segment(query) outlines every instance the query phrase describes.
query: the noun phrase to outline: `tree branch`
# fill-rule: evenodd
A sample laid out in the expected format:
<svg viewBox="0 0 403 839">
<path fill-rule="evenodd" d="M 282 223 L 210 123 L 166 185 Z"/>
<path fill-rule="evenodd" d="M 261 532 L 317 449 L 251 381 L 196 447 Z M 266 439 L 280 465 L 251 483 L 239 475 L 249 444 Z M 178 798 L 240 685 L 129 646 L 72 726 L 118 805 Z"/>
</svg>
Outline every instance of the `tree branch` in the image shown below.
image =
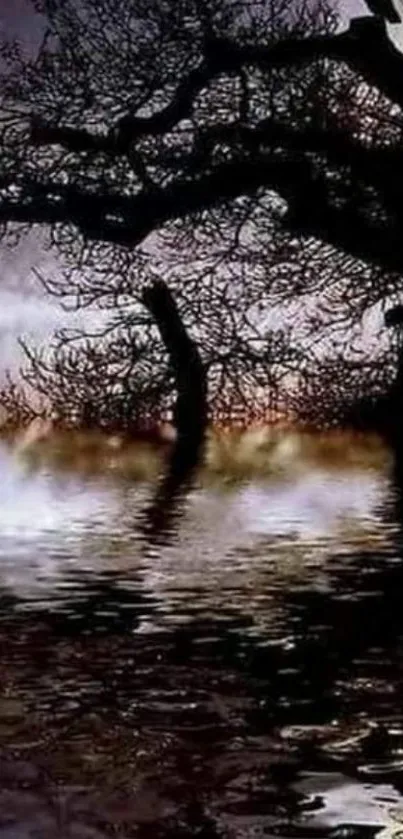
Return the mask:
<svg viewBox="0 0 403 839">
<path fill-rule="evenodd" d="M 160 135 L 170 130 L 181 120 L 190 115 L 196 95 L 217 75 L 226 72 L 232 74 L 240 72 L 245 65 L 258 66 L 268 70 L 284 66 L 308 63 L 319 56 L 346 62 L 351 68 L 363 74 L 368 82 L 376 86 L 393 100 L 403 106 L 403 57 L 395 49 L 387 37 L 383 21 L 370 17 L 364 17 L 352 21 L 349 30 L 338 34 L 299 39 L 291 38 L 277 43 L 270 47 L 241 47 L 223 40 L 212 40 L 206 44 L 205 57 L 201 65 L 190 73 L 180 84 L 172 100 L 165 108 L 149 117 L 142 117 L 127 115 L 119 120 L 108 132 L 95 134 L 83 129 L 52 126 L 34 118 L 32 122 L 31 141 L 35 146 L 58 144 L 72 152 L 88 151 L 103 152 L 115 155 L 127 154 L 128 150 L 141 138 L 148 135 Z"/>
<path fill-rule="evenodd" d="M 289 213 L 285 222 L 295 230 L 321 237 L 361 258 L 374 260 L 393 270 L 402 270 L 403 257 L 400 253 L 400 233 L 402 221 L 402 185 L 399 173 L 400 151 L 392 148 L 366 148 L 340 131 L 330 128 L 307 127 L 300 129 L 263 120 L 253 129 L 235 124 L 228 126 L 216 126 L 212 129 L 214 141 L 239 142 L 243 144 L 242 158 L 219 164 L 189 178 L 183 176 L 164 188 L 143 189 L 137 196 L 101 194 L 92 195 L 76 187 L 26 181 L 18 197 L 3 195 L 0 199 L 0 220 L 34 223 L 73 223 L 88 237 L 133 247 L 170 218 L 181 218 L 193 212 L 218 205 L 242 195 L 252 194 L 262 185 L 275 190 L 289 203 Z M 351 183 L 339 209 L 331 206 L 324 176 L 319 173 L 304 152 L 321 154 L 323 168 L 331 164 L 351 172 Z M 354 186 L 359 182 L 376 190 L 392 215 L 387 227 L 374 224 L 354 207 Z"/>
<path fill-rule="evenodd" d="M 379 228 L 361 215 L 352 202 L 339 208 L 330 206 L 325 186 L 314 172 L 309 160 L 294 160 L 273 151 L 246 161 L 235 161 L 217 166 L 212 172 L 197 179 L 177 182 L 152 195 L 143 192 L 136 196 L 89 195 L 73 188 L 60 187 L 56 196 L 54 184 L 47 195 L 45 185 L 18 200 L 12 197 L 0 199 L 0 221 L 35 223 L 73 223 L 87 237 L 116 243 L 123 246 L 133 247 L 171 218 L 179 218 L 198 210 L 219 205 L 241 195 L 252 194 L 263 185 L 275 190 L 289 202 L 289 211 L 284 221 L 285 225 L 303 234 L 317 236 L 365 260 L 372 260 L 381 264 L 388 270 L 403 271 L 403 254 L 401 246 L 401 213 L 387 226 Z M 362 164 L 367 174 L 373 169 L 380 183 L 387 168 L 387 157 L 384 169 L 373 162 L 381 159 L 368 149 Z M 390 179 L 396 179 L 394 167 L 390 166 Z M 348 160 L 349 146 L 344 149 Z M 341 149 L 336 156 L 341 160 Z M 395 198 L 398 205 L 399 190 Z"/>
</svg>

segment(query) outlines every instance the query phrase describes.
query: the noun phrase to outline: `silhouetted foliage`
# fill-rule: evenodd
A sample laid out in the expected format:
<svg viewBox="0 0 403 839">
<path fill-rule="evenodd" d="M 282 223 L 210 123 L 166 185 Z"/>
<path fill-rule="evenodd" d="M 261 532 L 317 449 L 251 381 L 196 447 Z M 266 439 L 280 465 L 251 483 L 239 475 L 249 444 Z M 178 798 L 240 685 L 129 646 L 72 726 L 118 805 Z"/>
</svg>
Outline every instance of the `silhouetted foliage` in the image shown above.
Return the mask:
<svg viewBox="0 0 403 839">
<path fill-rule="evenodd" d="M 38 223 L 49 232 L 48 246 L 58 249 L 60 272 L 40 279 L 66 305 L 103 308 L 111 312 L 110 323 L 97 335 L 59 333 L 50 355 L 29 351 L 28 381 L 64 416 L 85 424 L 132 426 L 172 411 L 172 375 L 156 328 L 142 304 L 143 290 L 161 276 L 174 294 L 184 324 L 199 347 L 208 376 L 210 414 L 214 419 L 274 417 L 285 411 L 319 423 L 340 421 L 355 400 L 374 400 L 393 380 L 396 356 L 388 353 L 388 339 L 367 343 L 362 326 L 368 316 L 380 321 L 383 307 L 400 299 L 402 270 L 400 160 L 403 117 L 399 90 L 393 85 L 390 67 L 398 60 L 378 19 L 366 18 L 337 34 L 337 17 L 325 0 L 252 0 L 44 0 L 38 6 L 47 17 L 48 28 L 38 55 L 29 62 L 8 45 L 3 48 L 0 185 L 0 219 L 5 243 Z M 377 48 L 385 58 L 382 69 L 374 70 L 368 60 Z"/>
</svg>

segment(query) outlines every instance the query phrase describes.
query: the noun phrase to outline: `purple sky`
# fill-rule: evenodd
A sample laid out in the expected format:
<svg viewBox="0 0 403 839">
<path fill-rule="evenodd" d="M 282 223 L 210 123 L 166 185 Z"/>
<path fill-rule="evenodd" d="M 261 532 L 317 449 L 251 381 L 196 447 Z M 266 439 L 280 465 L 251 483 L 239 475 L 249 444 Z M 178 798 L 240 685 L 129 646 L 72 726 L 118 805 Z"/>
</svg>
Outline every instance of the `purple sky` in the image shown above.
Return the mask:
<svg viewBox="0 0 403 839">
<path fill-rule="evenodd" d="M 33 12 L 32 8 L 26 0 L 0 0 L 0 34 L 6 31 L 10 35 L 18 34 L 26 44 L 28 48 L 38 42 L 40 36 L 41 24 L 41 18 Z M 368 13 L 364 0 L 340 0 L 336 3 L 343 18 L 346 19 L 351 16 Z"/>
<path fill-rule="evenodd" d="M 34 12 L 31 4 L 24 0 L 0 0 L 0 35 L 5 32 L 10 36 L 18 35 L 28 47 L 38 44 L 40 38 L 42 17 Z"/>
<path fill-rule="evenodd" d="M 338 5 L 340 12 L 345 14 L 347 16 L 353 16 L 368 13 L 368 8 L 363 0 L 346 0 L 344 2 L 340 1 Z"/>
</svg>

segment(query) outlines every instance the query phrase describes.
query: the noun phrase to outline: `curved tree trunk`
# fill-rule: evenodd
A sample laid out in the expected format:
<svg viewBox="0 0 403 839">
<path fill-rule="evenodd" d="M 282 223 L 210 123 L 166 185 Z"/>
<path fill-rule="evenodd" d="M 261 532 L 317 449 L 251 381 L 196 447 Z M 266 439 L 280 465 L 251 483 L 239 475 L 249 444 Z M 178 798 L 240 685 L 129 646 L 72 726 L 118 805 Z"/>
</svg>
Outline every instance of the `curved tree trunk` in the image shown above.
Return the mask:
<svg viewBox="0 0 403 839">
<path fill-rule="evenodd" d="M 177 397 L 174 412 L 174 423 L 176 427 L 179 443 L 191 449 L 198 448 L 203 441 L 207 420 L 207 389 L 205 372 L 197 346 L 187 333 L 170 290 L 162 280 L 157 280 L 143 292 L 143 302 L 152 315 L 158 327 L 164 344 L 169 355 L 170 362 L 175 378 Z"/>
<path fill-rule="evenodd" d="M 205 372 L 197 346 L 187 333 L 170 290 L 163 281 L 157 281 L 143 292 L 143 302 L 154 318 L 169 356 L 175 379 L 177 398 L 174 411 L 174 420 L 177 432 L 177 440 L 170 457 L 166 472 L 163 476 L 151 504 L 145 512 L 144 523 L 145 532 L 154 543 L 161 541 L 165 544 L 174 537 L 175 529 L 174 522 L 181 514 L 194 471 L 199 462 L 207 423 L 207 386 Z"/>
</svg>

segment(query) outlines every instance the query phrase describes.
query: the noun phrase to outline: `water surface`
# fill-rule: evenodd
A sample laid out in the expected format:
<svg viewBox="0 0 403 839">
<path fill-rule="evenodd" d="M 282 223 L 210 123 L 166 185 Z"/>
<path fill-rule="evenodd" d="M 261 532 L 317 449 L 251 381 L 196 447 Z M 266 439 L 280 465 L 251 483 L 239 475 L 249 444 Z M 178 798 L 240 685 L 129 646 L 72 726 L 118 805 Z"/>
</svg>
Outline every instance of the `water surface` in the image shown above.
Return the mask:
<svg viewBox="0 0 403 839">
<path fill-rule="evenodd" d="M 69 457 L 21 456 L 5 445 L 0 447 L 0 641 L 2 668 L 0 691 L 0 838 L 11 839 L 30 837 L 226 837 L 397 836 L 403 831 L 403 637 L 401 499 L 386 453 L 365 446 L 358 457 L 356 444 L 348 441 L 327 457 L 322 439 L 320 457 L 313 456 L 315 442 L 287 449 L 279 468 L 279 447 L 254 451 L 251 469 L 237 442 L 236 457 L 217 451 L 157 536 L 146 525 L 164 463 L 150 449 L 131 452 L 131 469 L 121 469 L 112 453 L 102 465 L 69 463 Z M 256 469 L 260 457 L 268 468 Z"/>
</svg>

